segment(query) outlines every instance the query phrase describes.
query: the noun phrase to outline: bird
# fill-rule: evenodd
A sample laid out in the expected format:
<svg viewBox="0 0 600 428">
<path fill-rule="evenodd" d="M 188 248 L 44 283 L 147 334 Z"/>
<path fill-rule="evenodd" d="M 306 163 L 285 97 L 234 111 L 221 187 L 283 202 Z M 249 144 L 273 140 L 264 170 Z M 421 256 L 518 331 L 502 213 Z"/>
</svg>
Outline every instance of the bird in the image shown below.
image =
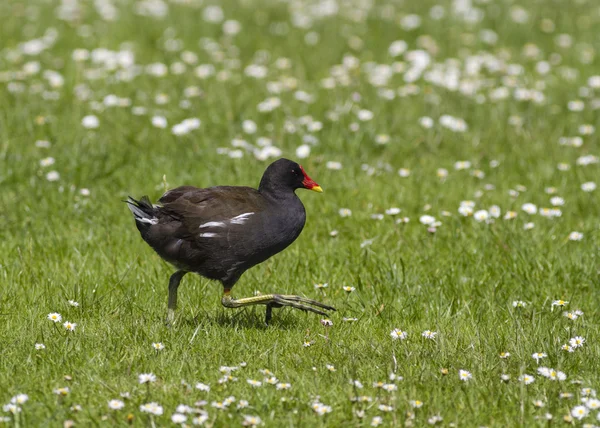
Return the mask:
<svg viewBox="0 0 600 428">
<path fill-rule="evenodd" d="M 277 294 L 268 294 L 236 299 L 232 297 L 231 290 L 245 271 L 285 249 L 297 239 L 305 226 L 306 216 L 304 205 L 295 193 L 296 189 L 308 189 L 319 193 L 324 190 L 309 176 L 300 164 L 282 157 L 270 164 L 264 172 L 257 189 L 243 186 L 218 186 L 205 188 L 182 186 L 166 191 L 160 198 L 157 204 L 152 204 L 146 195 L 137 200 L 130 196 L 126 201 L 143 240 L 163 259 L 174 266 L 176 270 L 169 278 L 168 310 L 166 324 L 173 325 L 177 303 L 177 291 L 183 277 L 190 271 L 212 280 L 220 281 L 223 287 L 222 305 L 228 309 L 254 305 L 266 305 L 265 324 L 269 326 L 272 316 L 272 309 L 286 306 L 327 316 L 326 310 L 335 311 L 335 308 L 312 299 L 295 295 Z"/>
</svg>

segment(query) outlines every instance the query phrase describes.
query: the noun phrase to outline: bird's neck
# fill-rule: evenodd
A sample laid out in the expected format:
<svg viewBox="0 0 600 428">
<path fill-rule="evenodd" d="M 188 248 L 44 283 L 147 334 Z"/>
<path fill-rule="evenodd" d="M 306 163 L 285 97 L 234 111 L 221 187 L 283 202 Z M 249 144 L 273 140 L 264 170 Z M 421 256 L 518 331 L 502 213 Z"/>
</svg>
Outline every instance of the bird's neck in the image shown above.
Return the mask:
<svg viewBox="0 0 600 428">
<path fill-rule="evenodd" d="M 280 183 L 272 181 L 267 178 L 263 177 L 258 188 L 259 193 L 260 193 L 265 197 L 271 199 L 279 200 L 292 199 L 297 198 L 293 188 L 281 187 Z"/>
</svg>

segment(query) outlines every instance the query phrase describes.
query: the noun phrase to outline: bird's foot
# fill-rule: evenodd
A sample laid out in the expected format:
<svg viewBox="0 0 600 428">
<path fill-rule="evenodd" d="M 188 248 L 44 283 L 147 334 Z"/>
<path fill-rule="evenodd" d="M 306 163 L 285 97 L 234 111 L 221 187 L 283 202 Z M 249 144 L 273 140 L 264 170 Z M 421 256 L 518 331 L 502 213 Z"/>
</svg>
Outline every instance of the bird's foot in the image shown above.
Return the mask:
<svg viewBox="0 0 600 428">
<path fill-rule="evenodd" d="M 335 308 L 317 301 L 300 296 L 292 295 L 270 294 L 238 299 L 233 299 L 227 292 L 222 299 L 223 306 L 230 308 L 236 308 L 245 306 L 260 305 L 266 305 L 265 325 L 268 325 L 272 316 L 272 308 L 278 308 L 286 306 L 327 316 L 327 313 L 323 310 L 336 310 Z"/>
<path fill-rule="evenodd" d="M 170 327 L 174 324 L 175 318 L 175 310 L 170 308 L 168 310 L 167 316 L 165 320 L 165 325 L 166 327 Z"/>
</svg>

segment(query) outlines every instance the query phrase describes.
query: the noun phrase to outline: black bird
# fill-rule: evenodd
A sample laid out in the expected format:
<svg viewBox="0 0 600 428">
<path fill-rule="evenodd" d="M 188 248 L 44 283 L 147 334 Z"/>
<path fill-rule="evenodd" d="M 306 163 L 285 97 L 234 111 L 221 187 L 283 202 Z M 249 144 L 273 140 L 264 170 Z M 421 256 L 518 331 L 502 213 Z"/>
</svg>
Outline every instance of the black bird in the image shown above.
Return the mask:
<svg viewBox="0 0 600 428">
<path fill-rule="evenodd" d="M 311 299 L 293 295 L 270 294 L 238 299 L 234 299 L 230 294 L 232 288 L 246 270 L 262 262 L 289 246 L 299 235 L 304 227 L 306 216 L 305 209 L 295 190 L 301 188 L 322 192 L 321 187 L 309 177 L 300 165 L 287 159 L 279 159 L 267 167 L 257 189 L 239 186 L 219 186 L 207 188 L 184 186 L 167 191 L 159 200 L 159 205 L 152 205 L 146 195 L 138 201 L 130 197 L 126 202 L 134 217 L 142 238 L 164 259 L 178 269 L 170 278 L 167 323 L 173 323 L 177 301 L 177 290 L 184 275 L 189 272 L 194 272 L 207 278 L 220 281 L 224 287 L 223 306 L 230 308 L 261 304 L 266 305 L 266 324 L 270 321 L 272 308 L 287 306 L 327 316 L 323 310 L 335 310 L 335 308 Z"/>
</svg>

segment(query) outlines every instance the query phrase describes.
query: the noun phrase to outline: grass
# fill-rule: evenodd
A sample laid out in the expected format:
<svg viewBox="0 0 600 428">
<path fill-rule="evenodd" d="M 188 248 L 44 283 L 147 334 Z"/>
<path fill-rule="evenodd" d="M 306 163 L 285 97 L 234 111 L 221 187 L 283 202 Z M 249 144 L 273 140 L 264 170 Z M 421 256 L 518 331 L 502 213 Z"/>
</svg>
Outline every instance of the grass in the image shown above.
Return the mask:
<svg viewBox="0 0 600 428">
<path fill-rule="evenodd" d="M 442 20 L 429 17 L 434 3 L 339 3 L 339 12 L 322 18 L 304 2 L 223 2 L 224 16 L 242 23 L 239 35 L 224 36 L 221 23 L 205 23 L 202 2 L 169 2 L 166 17 L 139 16 L 132 1 L 114 3 L 119 16 L 113 21 L 104 20 L 92 3 L 83 5 L 76 20 L 59 20 L 57 2 L 8 2 L 1 3 L 0 49 L 0 221 L 0 402 L 7 403 L 19 392 L 30 396 L 19 414 L 3 413 L 8 426 L 106 425 L 168 426 L 177 405 L 206 400 L 207 426 L 240 426 L 244 415 L 258 415 L 266 426 L 368 426 L 379 415 L 386 426 L 424 426 L 433 415 L 441 415 L 443 426 L 545 426 L 547 412 L 559 423 L 581 402 L 584 387 L 600 388 L 598 191 L 582 191 L 582 183 L 598 181 L 598 164 L 577 165 L 580 156 L 598 156 L 598 134 L 582 135 L 582 147 L 559 145 L 559 138 L 578 136 L 581 125 L 600 126 L 596 106 L 600 91 L 589 78 L 598 72 L 598 38 L 592 29 L 600 23 L 600 10 L 592 1 L 562 2 L 477 3 L 482 20 L 466 24 L 445 1 Z M 294 150 L 311 134 L 318 140 L 302 164 L 326 193 L 299 192 L 309 217 L 301 237 L 288 249 L 246 273 L 233 290 L 236 297 L 272 292 L 295 293 L 319 299 L 338 308 L 327 331 L 316 316 L 287 309 L 275 310 L 272 326 L 264 327 L 262 307 L 235 311 L 220 307 L 221 285 L 190 274 L 180 286 L 177 322 L 173 328 L 165 327 L 168 276 L 174 271 L 142 241 L 123 199 L 147 194 L 155 201 L 167 186 L 256 185 L 270 160 L 259 160 L 247 149 L 240 160 L 216 152 L 237 137 L 255 145 L 257 136 L 269 136 L 285 157 L 298 160 Z M 411 56 L 389 57 L 388 48 L 394 40 L 406 40 L 410 51 L 420 47 L 432 53 L 428 70 L 437 69 L 453 58 L 461 71 L 475 57 L 492 65 L 459 80 L 481 85 L 473 93 L 445 88 L 422 75 L 411 85 L 403 80 Z M 132 49 L 136 65 L 180 63 L 182 49 L 197 54 L 197 63 L 185 65 L 185 72 L 157 77 L 143 73 L 129 81 L 115 78 L 129 68 L 72 59 L 74 49 Z M 519 213 L 515 219 L 481 223 L 456 211 L 463 200 L 476 201 L 475 211 L 495 205 Z M 550 208 L 550 196 L 564 197 L 560 218 L 529 215 L 520 208 L 526 202 Z M 369 63 L 405 65 L 381 87 L 374 85 Z M 53 27 L 57 40 L 36 56 L 20 53 L 21 43 L 50 34 Z M 566 372 L 567 381 L 551 381 L 537 374 L 536 351 L 549 355 L 538 364 Z M 255 389 L 245 380 L 265 378 L 262 368 L 293 387 L 283 392 L 266 383 Z M 170 128 L 191 116 L 201 119 L 201 127 L 179 137 Z M 464 119 L 469 129 L 458 133 L 439 125 L 444 114 Z M 515 88 L 535 89 L 545 96 L 542 102 L 515 100 Z M 240 380 L 219 385 L 220 366 L 237 366 L 247 363 L 231 374 Z M 73 333 L 45 318 L 52 311 L 77 324 Z M 251 63 L 265 64 L 266 79 L 248 77 L 243 70 Z M 560 349 L 572 336 L 586 337 L 585 345 L 571 353 Z M 200 64 L 213 64 L 219 74 L 201 79 L 193 70 Z M 110 93 L 130 100 L 131 106 L 119 107 L 101 104 Z M 256 105 L 276 95 L 282 106 L 262 114 Z M 399 23 L 410 13 L 422 17 L 420 28 L 408 30 Z M 165 410 L 161 417 L 139 411 L 147 402 L 158 402 Z M 443 222 L 433 233 L 418 220 L 425 213 Z M 293 26 L 299 17 L 290 11 L 315 14 L 305 29 Z M 360 66 L 338 73 L 345 55 L 354 55 Z M 485 44 L 479 35 L 486 28 L 498 35 L 496 44 Z M 254 120 L 259 131 L 251 136 L 243 132 L 242 120 Z M 100 127 L 86 130 L 81 118 L 96 114 Z M 371 219 L 392 206 L 403 209 L 399 216 Z M 165 116 L 169 125 L 164 130 L 151 125 L 152 115 Z M 490 93 L 498 87 L 509 87 L 507 99 L 494 100 Z M 314 101 L 306 104 L 294 98 L 296 89 L 312 94 Z M 210 406 L 230 396 L 237 398 L 225 411 Z M 332 409 L 321 416 L 310 407 L 316 399 Z M 392 340 L 389 333 L 396 327 L 408 332 L 407 340 Z M 157 382 L 139 385 L 140 373 L 155 373 Z M 372 387 L 373 381 L 398 385 L 391 393 Z M 39 73 L 18 73 L 31 61 L 39 62 Z M 53 87 L 46 70 L 58 71 L 64 80 Z M 557 45 L 558 34 L 570 34 L 573 46 Z M 186 97 L 183 91 L 190 86 L 200 87 L 201 97 Z M 339 76 L 335 89 L 324 89 L 322 79 Z M 561 313 L 578 309 L 585 314 L 573 322 Z M 124 400 L 124 410 L 109 410 L 109 399 Z M 535 71 L 539 60 L 552 64 L 547 75 Z M 373 120 L 359 121 L 358 109 L 371 110 Z M 530 386 L 517 379 L 525 372 L 537 378 Z M 269 92 L 267 82 L 281 82 L 282 93 Z M 419 125 L 423 115 L 435 119 L 432 129 Z M 438 332 L 434 341 L 420 337 L 424 329 Z M 473 373 L 470 382 L 459 381 L 460 369 Z M 211 384 L 210 393 L 195 390 L 196 382 Z M 528 23 L 517 23 L 520 7 L 528 13 Z M 379 95 L 382 87 L 394 91 L 393 101 Z M 454 163 L 469 160 L 470 169 L 454 170 Z M 522 73 L 512 75 L 507 64 L 521 64 Z M 378 133 L 390 136 L 387 145 L 375 143 Z M 582 111 L 567 107 L 574 99 L 583 101 Z M 289 69 L 276 66 L 281 56 L 290 59 Z M 540 49 L 535 59 L 525 53 L 533 44 Z M 550 305 L 559 298 L 569 302 L 565 309 Z M 567 239 L 574 230 L 584 234 L 581 241 Z M 371 402 L 351 402 L 356 395 L 371 397 Z M 159 93 L 169 97 L 165 105 L 154 102 Z M 399 177 L 398 168 L 410 168 L 410 177 Z M 134 105 L 147 108 L 143 115 L 132 114 Z M 326 167 L 329 161 L 342 162 L 341 170 Z M 62 386 L 71 389 L 64 397 L 53 392 Z M 446 180 L 437 176 L 439 167 L 449 170 Z M 239 400 L 248 400 L 250 408 L 236 409 Z M 581 421 L 594 424 L 597 410 Z M 55 159 L 53 166 L 39 164 L 47 156 Z M 60 174 L 56 182 L 46 176 L 52 169 Z M 343 207 L 353 211 L 349 218 L 338 215 Z M 37 140 L 50 141 L 50 148 L 37 147 Z M 512 307 L 515 300 L 528 302 L 525 308 Z M 410 400 L 423 401 L 423 407 L 413 409 Z M 153 342 L 162 342 L 166 348 L 155 352 Z M 410 217 L 408 224 L 395 223 L 395 218 Z M 359 390 L 349 380 L 360 380 L 365 387 Z M 558 163 L 570 164 L 569 171 L 559 171 Z M 180 44 L 176 52 L 164 47 Z"/>
</svg>

